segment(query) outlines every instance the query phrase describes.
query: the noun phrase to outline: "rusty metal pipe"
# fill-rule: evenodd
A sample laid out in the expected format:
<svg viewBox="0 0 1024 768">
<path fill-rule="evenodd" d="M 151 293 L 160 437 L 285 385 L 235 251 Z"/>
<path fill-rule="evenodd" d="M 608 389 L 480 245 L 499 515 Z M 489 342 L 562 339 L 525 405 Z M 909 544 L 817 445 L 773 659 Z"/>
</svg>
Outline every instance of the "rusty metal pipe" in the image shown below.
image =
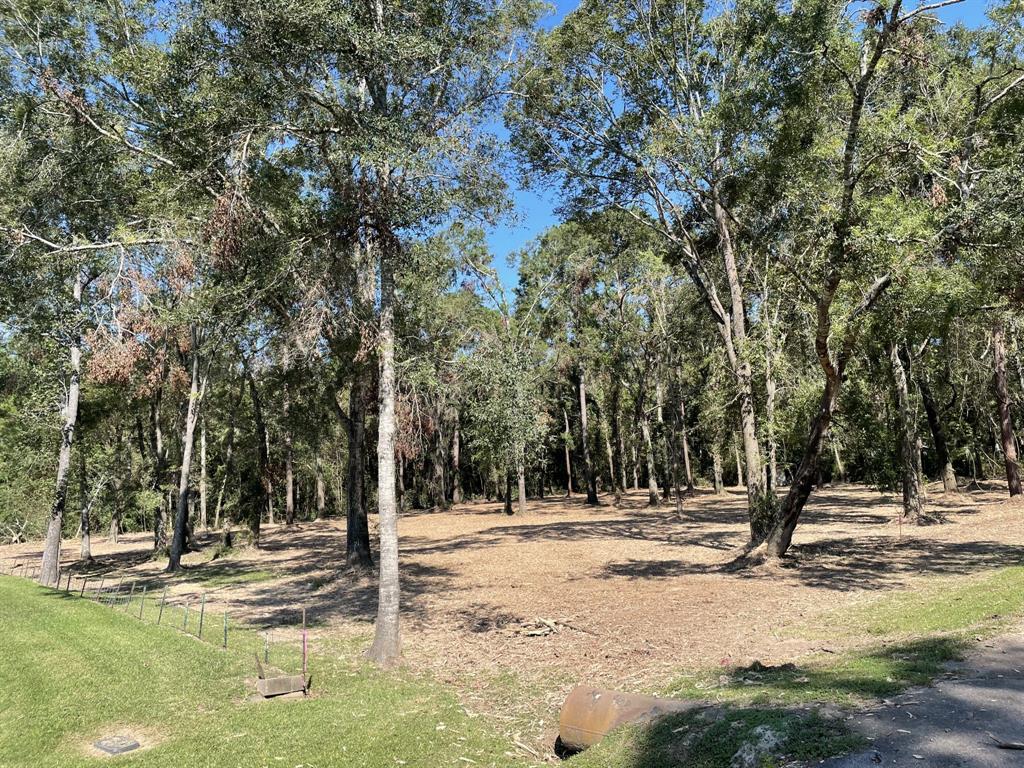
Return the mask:
<svg viewBox="0 0 1024 768">
<path fill-rule="evenodd" d="M 648 722 L 668 714 L 695 709 L 699 704 L 692 702 L 604 690 L 586 686 L 577 686 L 568 696 L 562 707 L 559 720 L 559 739 L 562 749 L 569 751 L 580 751 L 599 742 L 607 733 L 624 724 Z"/>
</svg>

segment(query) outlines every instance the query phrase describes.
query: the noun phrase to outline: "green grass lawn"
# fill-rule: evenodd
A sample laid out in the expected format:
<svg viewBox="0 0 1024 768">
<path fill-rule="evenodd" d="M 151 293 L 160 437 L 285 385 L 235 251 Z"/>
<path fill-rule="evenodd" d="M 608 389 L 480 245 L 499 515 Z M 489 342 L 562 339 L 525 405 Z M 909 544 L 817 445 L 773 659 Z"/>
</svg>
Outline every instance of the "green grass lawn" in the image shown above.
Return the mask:
<svg viewBox="0 0 1024 768">
<path fill-rule="evenodd" d="M 256 634 L 232 627 L 228 651 L 175 630 L 170 611 L 158 628 L 150 611 L 142 623 L 126 612 L 45 589 L 23 580 L 0 576 L 0 766 L 68 767 L 107 764 L 185 768 L 265 766 L 324 768 L 332 766 L 524 766 L 507 754 L 510 746 L 480 718 L 469 718 L 449 692 L 403 673 L 380 673 L 359 660 L 359 650 L 350 643 L 320 649 L 311 662 L 314 696 L 305 700 L 249 702 L 255 669 L 252 653 L 262 643 Z M 95 737 L 136 727 L 156 743 L 151 748 L 118 758 L 94 758 L 83 750 Z M 275 647 L 271 662 L 297 672 L 298 657 L 294 650 Z M 204 634 L 217 642 L 222 629 L 218 619 Z"/>
</svg>

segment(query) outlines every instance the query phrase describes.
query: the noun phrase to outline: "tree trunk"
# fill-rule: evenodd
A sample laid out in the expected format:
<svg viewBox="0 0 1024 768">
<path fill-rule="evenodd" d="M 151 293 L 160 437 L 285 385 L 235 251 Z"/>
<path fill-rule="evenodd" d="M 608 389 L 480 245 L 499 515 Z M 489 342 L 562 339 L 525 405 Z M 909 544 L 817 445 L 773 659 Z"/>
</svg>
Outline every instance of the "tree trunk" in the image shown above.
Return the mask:
<svg viewBox="0 0 1024 768">
<path fill-rule="evenodd" d="M 325 515 L 326 507 L 326 485 L 323 472 L 322 460 L 318 452 L 315 461 L 315 486 L 316 508 L 316 520 L 322 519 Z"/>
<path fill-rule="evenodd" d="M 769 364 L 766 375 L 766 387 L 765 418 L 767 429 L 768 464 L 766 474 L 766 493 L 774 495 L 778 482 L 777 453 L 777 442 L 775 434 L 775 424 L 776 396 L 777 388 L 773 372 Z M 771 360 L 771 352 L 767 358 Z"/>
<path fill-rule="evenodd" d="M 199 522 L 202 530 L 208 530 L 208 496 L 207 437 L 206 420 L 204 416 L 201 422 L 200 433 L 200 479 L 199 484 L 200 506 Z"/>
<path fill-rule="evenodd" d="M 164 482 L 167 460 L 167 449 L 162 430 L 161 417 L 162 389 L 157 392 L 156 398 L 150 409 L 151 427 L 151 445 L 154 457 L 154 473 L 152 489 L 159 497 L 154 509 L 154 552 L 165 552 L 168 546 L 167 525 L 167 508 L 164 502 L 165 495 Z"/>
<path fill-rule="evenodd" d="M 619 469 L 618 474 L 614 474 L 614 481 L 617 487 L 617 498 L 624 494 L 627 484 L 627 479 L 625 463 L 625 452 L 624 439 L 621 421 L 621 384 L 617 377 L 613 386 L 611 407 L 612 413 L 612 426 L 614 449 L 614 457 L 615 466 Z"/>
<path fill-rule="evenodd" d="M 812 420 L 808 439 L 802 459 L 794 474 L 781 508 L 778 522 L 767 539 L 767 547 L 769 554 L 775 557 L 783 557 L 788 550 L 801 513 L 813 489 L 824 441 L 829 428 L 839 392 L 839 379 L 832 376 L 826 376 L 826 383 L 816 413 Z"/>
<path fill-rule="evenodd" d="M 460 504 L 463 500 L 462 479 L 460 461 L 460 419 L 458 413 L 456 415 L 452 438 L 451 459 L 452 481 L 452 501 L 453 505 Z"/>
<path fill-rule="evenodd" d="M 615 507 L 619 505 L 621 501 L 621 492 L 618 481 L 618 474 L 616 470 L 615 457 L 610 436 L 610 432 L 605 414 L 602 411 L 600 424 L 609 468 L 609 479 L 614 498 Z"/>
<path fill-rule="evenodd" d="M 240 379 L 239 392 L 229 415 L 228 431 L 225 439 L 223 471 L 223 475 L 215 509 L 214 529 L 220 529 L 223 500 L 228 479 L 233 473 L 234 466 L 233 461 L 233 452 L 236 424 L 236 414 L 244 397 L 246 379 L 243 375 Z"/>
<path fill-rule="evenodd" d="M 249 383 L 256 432 L 257 464 L 261 489 L 261 496 L 259 508 L 250 511 L 249 525 L 252 536 L 253 546 L 259 547 L 262 517 L 264 512 L 269 512 L 271 502 L 272 488 L 270 477 L 267 431 L 262 409 L 262 404 L 255 380 L 250 370 L 246 367 L 245 374 Z"/>
<path fill-rule="evenodd" d="M 738 440 L 734 447 L 734 453 L 737 475 L 737 488 L 745 488 L 743 476 L 743 467 L 740 456 L 739 446 L 739 442 Z"/>
<path fill-rule="evenodd" d="M 1005 328 L 1001 321 L 995 325 L 992 336 L 994 352 L 994 386 L 998 409 L 1000 438 L 1006 473 L 1009 494 L 1012 498 L 1023 494 L 1020 465 L 1018 458 L 1011 411 L 1011 400 L 1007 382 Z"/>
<path fill-rule="evenodd" d="M 514 510 L 512 502 L 512 475 L 510 471 L 506 470 L 505 475 L 505 482 L 503 494 L 503 510 L 505 514 L 510 516 L 514 514 Z"/>
<path fill-rule="evenodd" d="M 395 415 L 396 385 L 394 319 L 394 253 L 382 253 L 379 325 L 379 369 L 378 470 L 379 565 L 378 607 L 373 644 L 366 655 L 380 666 L 389 667 L 397 663 L 401 652 L 398 517 L 396 500 L 395 453 L 396 420 Z"/>
<path fill-rule="evenodd" d="M 942 473 L 942 488 L 946 494 L 954 494 L 958 492 L 959 488 L 956 482 L 956 473 L 953 469 L 953 465 L 949 457 L 949 444 L 946 440 L 946 433 L 935 397 L 926 377 L 923 375 L 918 378 L 918 389 L 921 393 L 921 401 L 925 409 L 925 415 L 928 419 L 928 428 L 932 435 L 932 441 L 935 446 L 935 459 Z"/>
<path fill-rule="evenodd" d="M 632 447 L 633 490 L 638 492 L 640 488 L 639 475 L 639 464 L 638 449 L 636 444 L 635 435 L 634 435 Z"/>
<path fill-rule="evenodd" d="M 65 405 L 57 470 L 54 500 L 51 508 L 38 579 L 40 585 L 55 586 L 59 577 L 60 547 L 64 515 L 66 507 L 72 445 L 78 420 L 81 368 L 81 332 L 78 315 L 81 311 L 84 285 L 84 273 L 77 267 L 73 287 L 73 306 L 76 314 L 68 348 L 70 368 L 70 376 Z"/>
<path fill-rule="evenodd" d="M 366 405 L 370 396 L 370 372 L 360 367 L 357 371 L 350 391 L 347 427 L 348 447 L 346 509 L 346 547 L 345 560 L 348 567 L 359 571 L 368 570 L 374 566 L 370 546 L 369 529 L 364 497 L 364 454 Z"/>
<path fill-rule="evenodd" d="M 294 525 L 296 512 L 294 466 L 293 438 L 290 414 L 291 406 L 289 386 L 286 381 L 284 388 L 283 416 L 284 424 L 285 466 L 285 507 L 286 525 Z"/>
<path fill-rule="evenodd" d="M 892 344 L 888 350 L 893 373 L 896 401 L 900 427 L 900 436 L 902 475 L 903 516 L 919 521 L 923 511 L 920 484 L 920 473 L 917 465 L 916 442 L 917 438 L 914 415 L 910 400 L 906 372 L 897 345 Z"/>
<path fill-rule="evenodd" d="M 80 480 L 79 484 L 80 496 L 80 527 L 81 531 L 80 552 L 80 560 L 87 562 L 92 561 L 90 527 L 91 507 L 88 489 L 85 443 L 80 443 L 79 448 Z"/>
<path fill-rule="evenodd" d="M 124 451 L 125 445 L 123 430 L 123 422 L 119 422 L 117 427 L 115 447 L 115 460 L 117 465 L 112 478 L 112 487 L 114 498 L 108 537 L 111 543 L 117 544 L 120 532 L 123 515 L 126 505 L 124 499 L 124 475 L 131 477 L 131 451 Z"/>
<path fill-rule="evenodd" d="M 649 501 L 649 506 L 655 507 L 659 506 L 660 502 L 653 442 L 651 436 L 649 417 L 644 413 L 641 418 L 641 428 L 645 446 Z"/>
<path fill-rule="evenodd" d="M 587 487 L 586 494 L 586 503 L 592 505 L 598 504 L 598 498 L 595 474 L 590 451 L 588 428 L 588 411 L 586 393 L 586 370 L 581 366 L 579 372 L 578 389 L 579 393 L 581 434 L 581 444 L 583 455 Z"/>
<path fill-rule="evenodd" d="M 846 478 L 845 468 L 842 461 L 838 443 L 835 439 L 830 440 L 835 466 L 836 479 L 842 482 L 845 482 Z"/>
<path fill-rule="evenodd" d="M 570 445 L 571 433 L 569 421 L 566 409 L 562 408 L 565 425 L 564 440 L 564 445 L 566 472 L 566 497 L 571 498 L 573 493 L 572 484 L 572 470 Z"/>
<path fill-rule="evenodd" d="M 273 476 L 270 467 L 270 451 L 271 445 L 269 431 L 264 421 L 263 435 L 267 460 L 267 471 L 266 475 L 267 491 L 266 503 L 267 523 L 270 525 L 275 525 Z"/>
<path fill-rule="evenodd" d="M 712 185 L 715 220 L 723 255 L 726 275 L 730 290 L 730 305 L 727 322 L 721 324 L 721 330 L 730 364 L 735 374 L 740 412 L 742 442 L 746 467 L 746 483 L 751 540 L 755 544 L 762 542 L 775 524 L 777 517 L 774 496 L 766 492 L 762 468 L 761 450 L 757 435 L 756 412 L 753 395 L 753 372 L 750 360 L 746 334 L 746 310 L 743 295 L 743 288 L 735 255 L 729 217 L 719 199 L 717 186 Z"/>
<path fill-rule="evenodd" d="M 692 492 L 694 488 L 693 478 L 691 466 L 690 453 L 688 437 L 688 429 L 686 415 L 685 401 L 681 398 L 680 403 L 680 423 L 682 435 L 682 449 L 684 462 L 685 476 L 687 487 L 687 491 Z"/>
<path fill-rule="evenodd" d="M 200 384 L 200 365 L 197 334 L 194 328 L 192 334 L 192 348 L 191 377 L 189 399 L 186 414 L 185 430 L 182 439 L 182 451 L 176 514 L 174 524 L 174 531 L 169 553 L 169 560 L 165 571 L 172 572 L 179 570 L 181 557 L 186 550 L 189 521 L 189 486 L 190 470 L 195 438 L 195 430 L 199 415 L 201 399 L 205 390 L 205 379 Z"/>
<path fill-rule="evenodd" d="M 526 481 L 524 461 L 521 457 L 517 462 L 517 474 L 518 510 L 521 515 L 525 515 L 527 510 L 526 505 L 527 496 L 526 489 Z"/>
<path fill-rule="evenodd" d="M 712 452 L 713 468 L 713 486 L 715 495 L 724 495 L 723 470 L 723 462 L 720 449 L 717 445 Z"/>
</svg>

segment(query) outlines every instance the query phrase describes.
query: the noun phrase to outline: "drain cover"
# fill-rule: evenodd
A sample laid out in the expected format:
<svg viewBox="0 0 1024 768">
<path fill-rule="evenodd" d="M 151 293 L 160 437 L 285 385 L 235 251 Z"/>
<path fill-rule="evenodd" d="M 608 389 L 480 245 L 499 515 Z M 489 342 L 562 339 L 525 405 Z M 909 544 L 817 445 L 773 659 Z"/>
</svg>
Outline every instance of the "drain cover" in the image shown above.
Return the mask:
<svg viewBox="0 0 1024 768">
<path fill-rule="evenodd" d="M 117 755 L 129 752 L 137 749 L 141 746 L 138 741 L 129 737 L 117 735 L 103 738 L 93 743 L 97 749 L 111 755 Z"/>
</svg>

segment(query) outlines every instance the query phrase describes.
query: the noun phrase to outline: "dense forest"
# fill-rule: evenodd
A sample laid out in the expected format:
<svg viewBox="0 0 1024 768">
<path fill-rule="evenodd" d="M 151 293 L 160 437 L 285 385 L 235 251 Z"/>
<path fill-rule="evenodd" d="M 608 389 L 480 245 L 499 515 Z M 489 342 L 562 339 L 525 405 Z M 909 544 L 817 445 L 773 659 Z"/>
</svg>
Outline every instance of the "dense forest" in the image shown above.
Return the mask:
<svg viewBox="0 0 1024 768">
<path fill-rule="evenodd" d="M 980 27 L 941 23 L 938 2 L 587 0 L 551 29 L 534 0 L 264 0 L 2 0 L 0 24 L 0 531 L 6 541 L 46 537 L 40 581 L 55 582 L 61 538 L 76 536 L 87 560 L 92 538 L 146 530 L 172 572 L 203 531 L 217 531 L 220 548 L 260 546 L 260 527 L 334 516 L 346 520 L 347 548 L 336 553 L 338 567 L 379 572 L 380 602 L 372 657 L 386 664 L 399 655 L 399 518 L 404 511 L 499 498 L 510 516 L 532 497 L 580 495 L 593 505 L 615 505 L 628 489 L 644 489 L 651 506 L 681 516 L 694 486 L 745 486 L 750 528 L 749 558 L 785 557 L 809 497 L 823 484 L 851 481 L 900 491 L 908 524 L 932 522 L 927 496 L 999 477 L 1011 496 L 1022 494 L 1017 425 L 1024 415 L 1024 8 L 1018 0 L 995 4 Z M 521 185 L 543 189 L 557 202 L 560 221 L 516 254 L 490 253 L 488 229 L 517 217 L 511 193 Z"/>
</svg>

